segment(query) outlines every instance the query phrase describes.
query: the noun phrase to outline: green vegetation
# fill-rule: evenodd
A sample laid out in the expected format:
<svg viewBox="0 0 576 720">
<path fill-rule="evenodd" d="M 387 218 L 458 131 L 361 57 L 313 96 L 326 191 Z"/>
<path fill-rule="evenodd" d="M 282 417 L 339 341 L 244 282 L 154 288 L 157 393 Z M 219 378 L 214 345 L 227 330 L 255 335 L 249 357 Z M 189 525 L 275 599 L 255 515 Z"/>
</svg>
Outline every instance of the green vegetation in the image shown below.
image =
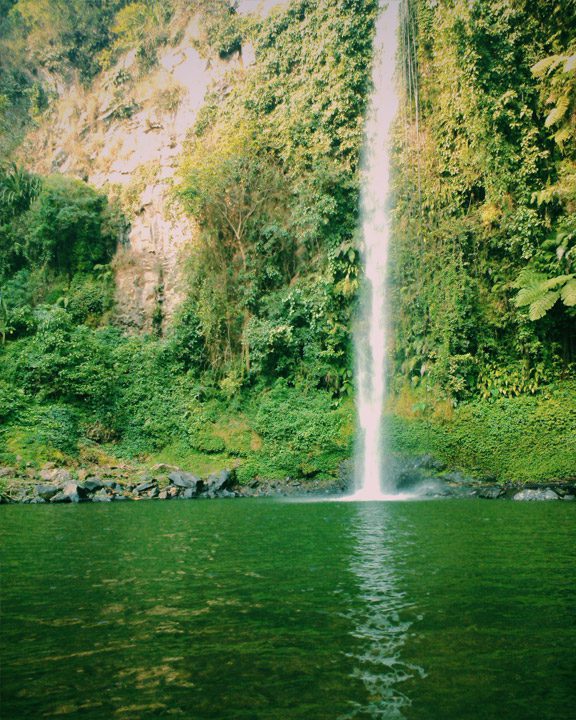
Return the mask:
<svg viewBox="0 0 576 720">
<path fill-rule="evenodd" d="M 572 374 L 576 358 L 574 220 L 574 74 L 571 69 L 570 39 L 575 13 L 572 2 L 554 2 L 554 12 L 543 14 L 528 3 L 512 2 L 469 3 L 456 1 L 452 5 L 416 3 L 408 23 L 411 35 L 409 58 L 419 69 L 417 86 L 407 68 L 405 115 L 397 129 L 396 188 L 395 303 L 397 309 L 397 385 L 411 385 L 423 398 L 441 389 L 446 397 L 456 401 L 471 399 L 488 389 L 490 395 L 519 395 Z"/>
<path fill-rule="evenodd" d="M 353 426 L 351 328 L 358 281 L 358 169 L 377 0 L 295 0 L 263 21 L 238 17 L 227 2 L 125 2 L 0 0 L 0 42 L 14 51 L 0 61 L 0 131 L 3 151 L 16 147 L 24 127 L 49 106 L 53 78 L 74 71 L 87 82 L 124 50 L 136 49 L 142 73 L 155 62 L 156 50 L 194 12 L 200 13 L 203 55 L 227 57 L 249 36 L 258 57 L 254 67 L 230 69 L 225 83 L 213 88 L 183 150 L 174 198 L 201 226 L 186 260 L 186 298 L 162 337 L 160 321 L 153 335 L 125 336 L 116 324 L 113 259 L 127 226 L 118 206 L 83 182 L 62 176 L 38 177 L 17 165 L 5 165 L 0 173 L 0 461 L 5 462 L 81 461 L 117 456 L 140 462 L 173 462 L 203 471 L 237 464 L 239 477 L 329 477 L 352 452 Z M 573 4 L 565 0 L 546 13 L 521 0 L 433 3 L 420 0 L 404 5 L 404 111 L 395 131 L 394 251 L 392 261 L 393 305 L 396 309 L 392 408 L 392 447 L 401 452 L 431 452 L 452 466 L 505 479 L 529 480 L 571 476 L 576 472 L 576 387 L 573 380 L 576 355 L 576 77 Z M 130 213 L 144 176 L 121 193 L 122 208 Z M 162 101 L 177 107 L 175 90 Z"/>
<path fill-rule="evenodd" d="M 448 465 L 479 476 L 518 481 L 544 481 L 556 478 L 574 477 L 574 460 L 576 456 L 576 405 L 574 401 L 576 394 L 576 383 L 572 381 L 550 387 L 534 396 L 524 394 L 518 397 L 504 397 L 488 402 L 480 399 L 458 406 L 449 419 L 422 415 L 405 417 L 398 415 L 391 418 L 391 444 L 398 452 L 417 455 L 431 453 Z"/>
</svg>

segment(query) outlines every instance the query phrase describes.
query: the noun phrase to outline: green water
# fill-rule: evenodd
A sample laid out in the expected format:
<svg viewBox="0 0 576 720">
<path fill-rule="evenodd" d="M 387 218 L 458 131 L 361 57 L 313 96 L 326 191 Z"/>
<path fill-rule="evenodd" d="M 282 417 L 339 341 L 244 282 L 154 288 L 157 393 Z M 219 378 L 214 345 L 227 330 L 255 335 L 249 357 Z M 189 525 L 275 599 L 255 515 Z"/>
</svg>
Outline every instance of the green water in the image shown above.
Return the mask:
<svg viewBox="0 0 576 720">
<path fill-rule="evenodd" d="M 576 588 L 574 547 L 576 504 L 451 501 L 379 503 L 293 503 L 263 500 L 134 503 L 47 507 L 2 507 L 2 720 L 33 718 L 137 719 L 142 718 L 324 720 L 355 718 L 423 720 L 561 720 L 576 717 Z"/>
</svg>

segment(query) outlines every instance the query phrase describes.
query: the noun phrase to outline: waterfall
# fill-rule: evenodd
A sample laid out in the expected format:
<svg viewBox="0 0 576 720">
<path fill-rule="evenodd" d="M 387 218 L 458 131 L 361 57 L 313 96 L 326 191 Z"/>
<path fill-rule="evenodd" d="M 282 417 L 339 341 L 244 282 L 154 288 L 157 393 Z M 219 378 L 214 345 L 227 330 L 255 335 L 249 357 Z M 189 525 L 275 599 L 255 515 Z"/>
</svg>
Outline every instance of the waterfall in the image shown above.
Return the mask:
<svg viewBox="0 0 576 720">
<path fill-rule="evenodd" d="M 398 109 L 398 97 L 394 77 L 395 73 L 399 26 L 399 0 L 382 1 L 376 27 L 372 76 L 372 91 L 366 121 L 361 173 L 361 208 L 362 255 L 364 274 L 361 286 L 359 316 L 355 332 L 356 391 L 358 426 L 355 465 L 356 489 L 354 497 L 360 499 L 381 499 L 394 490 L 386 466 L 386 442 L 382 426 L 384 403 L 386 391 L 387 349 L 389 314 L 387 302 L 387 270 L 390 223 L 388 204 L 390 177 L 390 131 Z"/>
</svg>

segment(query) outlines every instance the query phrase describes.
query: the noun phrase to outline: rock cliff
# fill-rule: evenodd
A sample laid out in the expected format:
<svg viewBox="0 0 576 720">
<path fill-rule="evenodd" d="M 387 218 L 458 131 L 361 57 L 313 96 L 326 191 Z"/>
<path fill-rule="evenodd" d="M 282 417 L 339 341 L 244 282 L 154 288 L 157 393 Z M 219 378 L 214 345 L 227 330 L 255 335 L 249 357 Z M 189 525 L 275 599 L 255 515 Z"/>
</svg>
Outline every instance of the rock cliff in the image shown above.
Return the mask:
<svg viewBox="0 0 576 720">
<path fill-rule="evenodd" d="M 120 248 L 115 259 L 118 322 L 127 330 L 150 330 L 152 325 L 170 318 L 182 297 L 182 250 L 197 232 L 192 220 L 183 214 L 171 194 L 182 148 L 208 92 L 225 92 L 232 73 L 241 71 L 251 51 L 244 49 L 244 58 L 238 53 L 227 59 L 202 56 L 198 49 L 200 32 L 196 18 L 189 18 L 187 24 L 179 29 L 176 42 L 158 48 L 158 61 L 150 71 L 143 73 L 134 51 L 125 54 L 87 89 L 77 82 L 62 83 L 61 79 L 52 83 L 58 97 L 48 114 L 28 136 L 21 150 L 22 157 L 35 158 L 33 169 L 41 173 L 61 173 L 81 178 L 118 199 L 129 221 L 124 247 Z"/>
</svg>

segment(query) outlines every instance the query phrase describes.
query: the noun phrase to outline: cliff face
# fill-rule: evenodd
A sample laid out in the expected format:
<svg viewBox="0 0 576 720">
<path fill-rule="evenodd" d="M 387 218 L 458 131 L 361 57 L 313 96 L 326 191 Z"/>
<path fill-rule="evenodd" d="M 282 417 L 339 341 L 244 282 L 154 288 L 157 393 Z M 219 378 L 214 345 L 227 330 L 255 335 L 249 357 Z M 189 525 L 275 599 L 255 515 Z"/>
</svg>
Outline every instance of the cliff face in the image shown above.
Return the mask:
<svg viewBox="0 0 576 720">
<path fill-rule="evenodd" d="M 228 75 L 234 70 L 241 70 L 243 61 L 238 54 L 226 60 L 202 58 L 196 48 L 199 32 L 197 20 L 193 17 L 181 32 L 178 44 L 159 48 L 157 65 L 148 73 L 141 74 L 135 52 L 128 52 L 111 68 L 100 75 L 88 90 L 75 83 L 57 86 L 58 98 L 49 114 L 27 138 L 20 153 L 39 174 L 58 173 L 76 176 L 118 198 L 130 223 L 124 247 L 119 250 L 115 262 L 117 285 L 118 321 L 129 330 L 149 330 L 154 322 L 170 318 L 183 296 L 181 270 L 182 250 L 197 230 L 170 197 L 182 147 L 209 90 L 225 92 Z"/>
</svg>

